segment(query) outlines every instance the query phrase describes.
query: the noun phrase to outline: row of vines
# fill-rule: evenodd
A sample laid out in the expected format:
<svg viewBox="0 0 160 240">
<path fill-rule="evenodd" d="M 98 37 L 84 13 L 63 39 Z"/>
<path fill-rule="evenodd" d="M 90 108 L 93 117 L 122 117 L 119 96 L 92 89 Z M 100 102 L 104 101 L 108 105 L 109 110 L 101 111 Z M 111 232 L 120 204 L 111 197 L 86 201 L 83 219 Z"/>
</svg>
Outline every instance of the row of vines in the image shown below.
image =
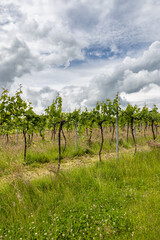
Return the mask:
<svg viewBox="0 0 160 240">
<path fill-rule="evenodd" d="M 117 126 L 117 139 L 118 137 L 118 127 L 122 129 L 127 128 L 126 135 L 128 141 L 129 128 L 130 129 L 134 143 L 136 153 L 137 149 L 136 138 L 136 127 L 141 129 L 143 125 L 144 137 L 146 137 L 146 132 L 147 126 L 151 126 L 154 142 L 158 133 L 158 129 L 160 120 L 160 114 L 155 104 L 150 111 L 146 105 L 141 109 L 136 106 L 138 105 L 132 106 L 129 103 L 125 109 L 121 108 L 118 93 L 113 101 L 108 99 L 102 102 L 97 102 L 96 106 L 89 112 L 87 108 L 83 111 L 80 109 L 76 109 L 72 112 L 67 113 L 62 111 L 62 99 L 59 95 L 47 109 L 46 108 L 44 114 L 39 115 L 34 112 L 30 102 L 24 101 L 21 96 L 22 92 L 21 86 L 16 92 L 14 96 L 9 96 L 8 90 L 4 89 L 0 99 L 0 134 L 6 135 L 7 143 L 9 134 L 14 133 L 19 133 L 23 134 L 24 144 L 24 162 L 26 161 L 27 149 L 33 140 L 34 133 L 39 133 L 43 141 L 45 141 L 45 134 L 47 130 L 51 130 L 51 138 L 55 139 L 56 132 L 58 132 L 58 144 L 59 154 L 58 171 L 59 173 L 62 155 L 62 151 L 64 152 L 67 144 L 64 129 L 67 131 L 76 130 L 76 140 L 77 138 L 77 133 L 83 135 L 84 131 L 87 131 L 88 139 L 88 144 L 90 147 L 94 128 L 99 128 L 101 136 L 101 142 L 99 152 L 99 161 L 101 161 L 101 155 L 104 139 L 104 126 L 112 126 L 112 139 L 113 137 Z M 62 135 L 66 143 L 63 149 L 63 151 L 61 145 L 61 141 Z M 75 142 L 75 149 L 77 149 L 77 139 Z"/>
</svg>

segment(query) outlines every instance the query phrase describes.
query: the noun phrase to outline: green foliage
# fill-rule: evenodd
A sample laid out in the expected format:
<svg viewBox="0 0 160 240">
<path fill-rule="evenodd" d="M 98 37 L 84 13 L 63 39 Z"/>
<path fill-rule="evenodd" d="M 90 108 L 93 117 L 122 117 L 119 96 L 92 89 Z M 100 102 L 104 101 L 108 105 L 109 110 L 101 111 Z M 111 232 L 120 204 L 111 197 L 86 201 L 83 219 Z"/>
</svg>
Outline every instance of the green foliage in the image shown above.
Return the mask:
<svg viewBox="0 0 160 240">
<path fill-rule="evenodd" d="M 57 130 L 59 130 L 61 136 L 62 127 L 67 130 L 67 132 L 71 131 L 77 127 L 79 136 L 81 137 L 82 143 L 86 141 L 85 131 L 88 130 L 88 136 L 87 143 L 91 148 L 92 142 L 91 138 L 95 135 L 93 129 L 99 128 L 101 132 L 101 139 L 98 140 L 101 141 L 100 149 L 99 154 L 100 157 L 104 140 L 103 137 L 103 130 L 104 126 L 112 126 L 112 142 L 114 139 L 114 133 L 116 122 L 116 115 L 118 111 L 120 126 L 123 129 L 127 124 L 128 130 L 131 126 L 132 135 L 135 145 L 135 153 L 136 151 L 136 144 L 137 140 L 134 134 L 134 126 L 140 126 L 141 123 L 145 122 L 147 128 L 148 123 L 152 125 L 153 138 L 156 139 L 157 135 L 157 129 L 154 128 L 159 125 L 160 119 L 160 115 L 156 106 L 154 105 L 151 112 L 145 105 L 142 110 L 135 105 L 134 107 L 129 103 L 125 110 L 120 109 L 120 100 L 118 94 L 116 96 L 112 101 L 108 99 L 101 102 L 97 102 L 96 106 L 89 112 L 87 108 L 83 111 L 80 109 L 76 109 L 72 112 L 66 113 L 62 111 L 62 98 L 58 95 L 51 105 L 45 110 L 45 114 L 38 115 L 34 112 L 30 102 L 24 101 L 21 96 L 22 94 L 22 88 L 21 86 L 16 92 L 14 96 L 9 96 L 8 90 L 4 89 L 1 96 L 0 101 L 0 134 L 6 134 L 8 143 L 8 135 L 18 130 L 23 133 L 24 137 L 24 161 L 26 160 L 26 156 L 27 148 L 31 145 L 31 141 L 26 140 L 28 135 L 30 140 L 33 133 L 40 133 L 41 141 L 44 142 L 46 130 L 51 129 L 55 136 Z M 61 155 L 61 147 L 59 147 L 59 155 L 61 159 Z M 29 155 L 27 162 L 32 162 L 31 158 Z M 104 149 L 109 152 L 111 150 L 107 150 L 104 144 Z M 61 145 L 60 140 L 58 145 Z M 146 131 L 144 130 L 144 136 Z M 121 142 L 120 145 L 124 145 Z M 49 161 L 48 159 L 43 161 Z M 59 137 L 59 141 L 61 138 Z"/>
<path fill-rule="evenodd" d="M 137 105 L 133 106 L 130 104 L 128 104 L 125 110 L 124 112 L 123 110 L 123 114 L 125 121 L 130 123 L 132 119 L 139 119 L 139 116 L 140 108 L 137 107 Z"/>
<path fill-rule="evenodd" d="M 155 121 L 156 121 L 160 118 L 159 117 L 158 109 L 155 104 L 150 112 L 149 111 L 148 118 L 150 122 Z"/>
<path fill-rule="evenodd" d="M 63 116 L 62 109 L 62 98 L 58 95 L 55 100 L 55 102 L 54 100 L 51 106 L 50 106 L 46 109 L 45 110 L 47 117 L 48 127 L 51 128 L 52 128 L 54 124 L 58 124 L 60 121 L 60 119 L 61 121 Z"/>
</svg>

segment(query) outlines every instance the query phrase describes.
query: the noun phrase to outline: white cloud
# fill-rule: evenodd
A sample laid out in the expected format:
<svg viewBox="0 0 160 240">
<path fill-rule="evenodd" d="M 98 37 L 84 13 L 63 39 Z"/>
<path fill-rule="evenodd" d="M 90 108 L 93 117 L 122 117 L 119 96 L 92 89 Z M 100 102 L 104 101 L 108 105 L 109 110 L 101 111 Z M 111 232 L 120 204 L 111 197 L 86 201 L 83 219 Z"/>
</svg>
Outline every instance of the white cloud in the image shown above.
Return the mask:
<svg viewBox="0 0 160 240">
<path fill-rule="evenodd" d="M 32 69 L 36 69 L 38 70 L 40 65 L 37 60 L 37 58 L 35 62 L 35 59 L 30 52 L 30 51 L 25 43 L 15 38 L 12 43 L 10 47 L 7 47 L 7 44 L 4 45 L 0 47 L 1 54 L 0 57 L 0 63 L 1 61 L 0 68 L 0 82 L 2 87 L 10 87 L 10 84 L 14 83 L 14 78 L 17 77 L 21 78 L 20 77 L 27 73 L 31 73 Z"/>
<path fill-rule="evenodd" d="M 22 0 L 2 0 L 0 5 L 0 82 L 3 87 L 13 87 L 20 83 L 26 88 L 36 92 L 34 96 L 29 90 L 25 92 L 32 98 L 34 105 L 39 106 L 46 105 L 49 98 L 53 96 L 54 89 L 60 91 L 65 100 L 65 108 L 80 106 L 86 104 L 91 107 L 95 104 L 97 100 L 101 100 L 114 97 L 117 91 L 132 94 L 141 90 L 153 83 L 159 86 L 160 64 L 160 33 L 159 29 L 160 19 L 160 2 L 157 0 L 138 0 L 134 1 L 116 0 L 53 0 L 30 0 L 26 1 Z M 46 85 L 52 90 L 50 96 L 48 91 L 45 95 L 40 92 Z M 117 65 L 117 57 L 121 62 Z M 102 59 L 104 56 L 109 58 Z M 39 100 L 36 99 L 39 94 Z M 79 65 L 82 60 L 83 64 Z"/>
<path fill-rule="evenodd" d="M 122 93 L 127 96 L 129 102 L 129 93 L 131 93 L 131 96 L 134 96 L 134 99 L 140 99 L 138 96 L 142 93 L 147 86 L 152 86 L 151 84 L 157 84 L 153 86 L 157 86 L 160 86 L 160 53 L 159 55 L 160 46 L 159 42 L 156 42 L 151 45 L 147 51 L 145 51 L 142 57 L 131 59 L 133 58 L 125 58 L 123 62 L 116 66 L 115 69 L 109 72 L 107 70 L 107 65 L 106 67 L 106 71 L 92 79 L 88 87 L 79 89 L 74 98 L 78 98 L 75 102 L 82 106 L 85 100 L 86 105 L 91 107 L 95 106 L 96 102 L 104 100 L 108 98 L 113 99 L 117 92 Z M 155 98 L 154 91 L 155 87 L 150 92 L 153 97 L 149 100 L 154 101 Z M 79 102 L 79 94 L 82 97 L 82 90 L 84 91 L 83 98 Z M 72 92 L 69 87 L 65 90 Z M 153 60 L 149 60 L 150 56 Z M 147 96 L 146 94 L 144 100 Z M 63 90 L 62 93 L 63 96 Z"/>
<path fill-rule="evenodd" d="M 159 109 L 160 111 L 160 94 L 159 96 L 160 90 L 160 86 L 159 86 L 155 84 L 149 84 L 149 85 L 143 88 L 139 91 L 138 92 L 129 94 L 127 93 L 122 92 L 121 95 L 122 99 L 125 99 L 126 102 L 130 102 L 132 104 L 136 104 L 141 107 L 142 107 L 146 104 L 148 107 L 152 108 L 155 103 L 156 105 Z"/>
<path fill-rule="evenodd" d="M 150 72 L 146 70 L 142 70 L 137 73 L 135 73 L 130 70 L 126 70 L 124 73 L 124 81 L 123 79 L 122 84 L 119 89 L 121 91 L 119 92 L 124 91 L 128 93 L 136 92 L 143 88 L 145 86 L 151 83 L 153 83 L 160 84 L 160 71 L 156 70 Z"/>
</svg>

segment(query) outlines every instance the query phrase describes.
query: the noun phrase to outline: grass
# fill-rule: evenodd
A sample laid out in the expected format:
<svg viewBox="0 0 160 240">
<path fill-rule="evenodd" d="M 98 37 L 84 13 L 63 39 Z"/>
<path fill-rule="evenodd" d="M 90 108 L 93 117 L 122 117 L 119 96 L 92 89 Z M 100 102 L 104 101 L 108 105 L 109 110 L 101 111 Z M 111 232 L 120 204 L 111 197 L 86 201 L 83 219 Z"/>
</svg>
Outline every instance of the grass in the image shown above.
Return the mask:
<svg viewBox="0 0 160 240">
<path fill-rule="evenodd" d="M 1 208 L 0 213 L 0 239 L 35 239 L 39 240 L 44 239 L 124 239 L 149 239 L 155 240 L 159 239 L 160 233 L 160 205 L 159 201 L 160 197 L 160 161 L 160 151 L 155 149 L 149 152 L 138 152 L 135 156 L 127 155 L 123 155 L 118 162 L 114 159 L 93 165 L 88 167 L 80 167 L 64 171 L 57 175 L 48 176 L 43 178 L 30 181 L 26 181 L 23 177 L 15 180 L 11 183 L 0 189 L 0 204 Z"/>
<path fill-rule="evenodd" d="M 4 150 L 0 149 L 0 177 L 6 174 L 10 174 L 13 170 L 14 168 L 14 164 L 16 164 L 16 160 L 12 155 L 7 152 L 3 151 Z"/>
<path fill-rule="evenodd" d="M 0 164 L 0 177 L 4 174 L 9 174 L 12 172 L 16 171 L 18 164 L 23 166 L 23 164 L 30 165 L 40 163 L 57 162 L 58 158 L 58 143 L 57 134 L 55 142 L 50 140 L 50 132 L 46 132 L 46 141 L 42 142 L 39 135 L 34 135 L 34 140 L 31 146 L 27 150 L 27 156 L 25 164 L 23 158 L 24 141 L 23 136 L 19 135 L 18 145 L 16 142 L 16 136 L 10 136 L 8 145 L 6 142 L 6 138 L 1 136 L 0 147 L 0 155 L 1 159 Z M 67 146 L 65 152 L 61 154 L 63 159 L 72 159 L 78 156 L 82 156 L 86 154 L 90 155 L 98 155 L 100 147 L 101 138 L 99 129 L 93 129 L 92 144 L 89 148 L 88 141 L 88 137 L 85 132 L 82 136 L 78 136 L 78 147 L 76 152 L 75 149 L 75 135 L 74 131 L 69 134 L 65 132 L 67 140 Z M 103 146 L 102 153 L 112 153 L 116 152 L 116 146 L 115 135 L 113 141 L 111 141 L 111 137 L 112 133 L 106 128 L 104 131 L 104 138 L 105 140 Z M 131 137 L 131 132 L 129 135 L 129 142 L 126 141 L 126 132 L 121 130 L 119 135 L 120 137 L 119 145 L 120 147 L 120 152 L 126 149 L 126 150 L 134 147 L 133 141 Z M 147 137 L 146 140 L 143 136 L 143 132 L 137 132 L 137 144 L 138 150 L 143 146 L 145 146 L 148 141 L 152 139 L 151 129 L 148 129 L 148 132 L 146 133 Z M 62 153 L 63 151 L 64 143 L 64 139 L 62 137 Z M 159 140 L 159 135 L 157 139 Z"/>
</svg>

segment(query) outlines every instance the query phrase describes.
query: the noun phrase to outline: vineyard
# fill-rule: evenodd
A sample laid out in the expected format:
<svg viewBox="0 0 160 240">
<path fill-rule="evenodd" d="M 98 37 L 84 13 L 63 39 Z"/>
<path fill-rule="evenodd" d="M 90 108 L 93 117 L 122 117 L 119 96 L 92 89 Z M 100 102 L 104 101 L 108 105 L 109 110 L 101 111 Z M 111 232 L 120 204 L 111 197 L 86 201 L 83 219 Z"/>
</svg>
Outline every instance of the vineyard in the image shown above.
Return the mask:
<svg viewBox="0 0 160 240">
<path fill-rule="evenodd" d="M 159 137 L 160 114 L 155 104 L 150 111 L 146 105 L 142 109 L 128 104 L 124 110 L 121 106 L 118 94 L 113 101 L 108 99 L 102 102 L 97 102 L 96 106 L 91 110 L 76 109 L 72 112 L 62 112 L 62 99 L 59 95 L 43 114 L 39 115 L 34 112 L 30 103 L 21 99 L 22 91 L 20 86 L 14 96 L 10 96 L 6 88 L 2 93 L 0 101 L 0 192 L 1 212 L 0 239 L 133 239 L 157 239 L 160 233 L 156 227 L 160 223 L 157 211 L 159 207 L 159 174 L 160 170 L 159 159 L 160 135 Z M 149 214 L 149 220 L 145 219 Z"/>
<path fill-rule="evenodd" d="M 20 87 L 14 96 L 9 96 L 8 92 L 5 88 L 0 99 L 0 126 L 1 138 L 6 138 L 6 144 L 9 144 L 9 139 L 14 135 L 16 139 L 15 141 L 18 146 L 20 136 L 24 141 L 24 154 L 24 163 L 29 163 L 27 155 L 27 151 L 35 142 L 34 138 L 39 135 L 43 143 L 46 141 L 52 141 L 54 145 L 57 137 L 58 145 L 58 172 L 60 169 L 61 160 L 65 152 L 67 145 L 67 140 L 66 133 L 68 136 L 73 135 L 73 130 L 75 133 L 75 155 L 78 150 L 77 140 L 78 136 L 84 144 L 88 147 L 83 150 L 89 152 L 92 144 L 92 139 L 96 131 L 99 129 L 100 135 L 99 140 L 99 160 L 101 163 L 101 153 L 103 149 L 104 140 L 104 132 L 107 131 L 111 133 L 110 144 L 113 143 L 115 138 L 117 142 L 117 158 L 118 160 L 119 142 L 119 130 L 122 134 L 121 143 L 125 138 L 128 144 L 129 138 L 129 131 L 130 131 L 133 141 L 135 149 L 135 154 L 137 150 L 137 132 L 141 133 L 142 138 L 142 131 L 145 139 L 147 136 L 146 131 L 150 128 L 154 142 L 158 134 L 158 130 L 160 119 L 160 114 L 155 104 L 150 112 L 147 106 L 145 106 L 141 109 L 136 106 L 128 105 L 125 110 L 120 107 L 120 101 L 118 96 L 112 101 L 108 99 L 100 103 L 98 101 L 95 107 L 89 112 L 86 107 L 85 111 L 81 111 L 81 109 L 76 109 L 72 112 L 66 113 L 62 111 L 62 99 L 59 95 L 53 102 L 52 105 L 45 109 L 45 114 L 38 115 L 33 110 L 30 103 L 24 101 L 21 97 L 22 91 Z M 50 137 L 47 137 L 50 133 Z M 62 141 L 64 142 L 62 147 Z"/>
</svg>

